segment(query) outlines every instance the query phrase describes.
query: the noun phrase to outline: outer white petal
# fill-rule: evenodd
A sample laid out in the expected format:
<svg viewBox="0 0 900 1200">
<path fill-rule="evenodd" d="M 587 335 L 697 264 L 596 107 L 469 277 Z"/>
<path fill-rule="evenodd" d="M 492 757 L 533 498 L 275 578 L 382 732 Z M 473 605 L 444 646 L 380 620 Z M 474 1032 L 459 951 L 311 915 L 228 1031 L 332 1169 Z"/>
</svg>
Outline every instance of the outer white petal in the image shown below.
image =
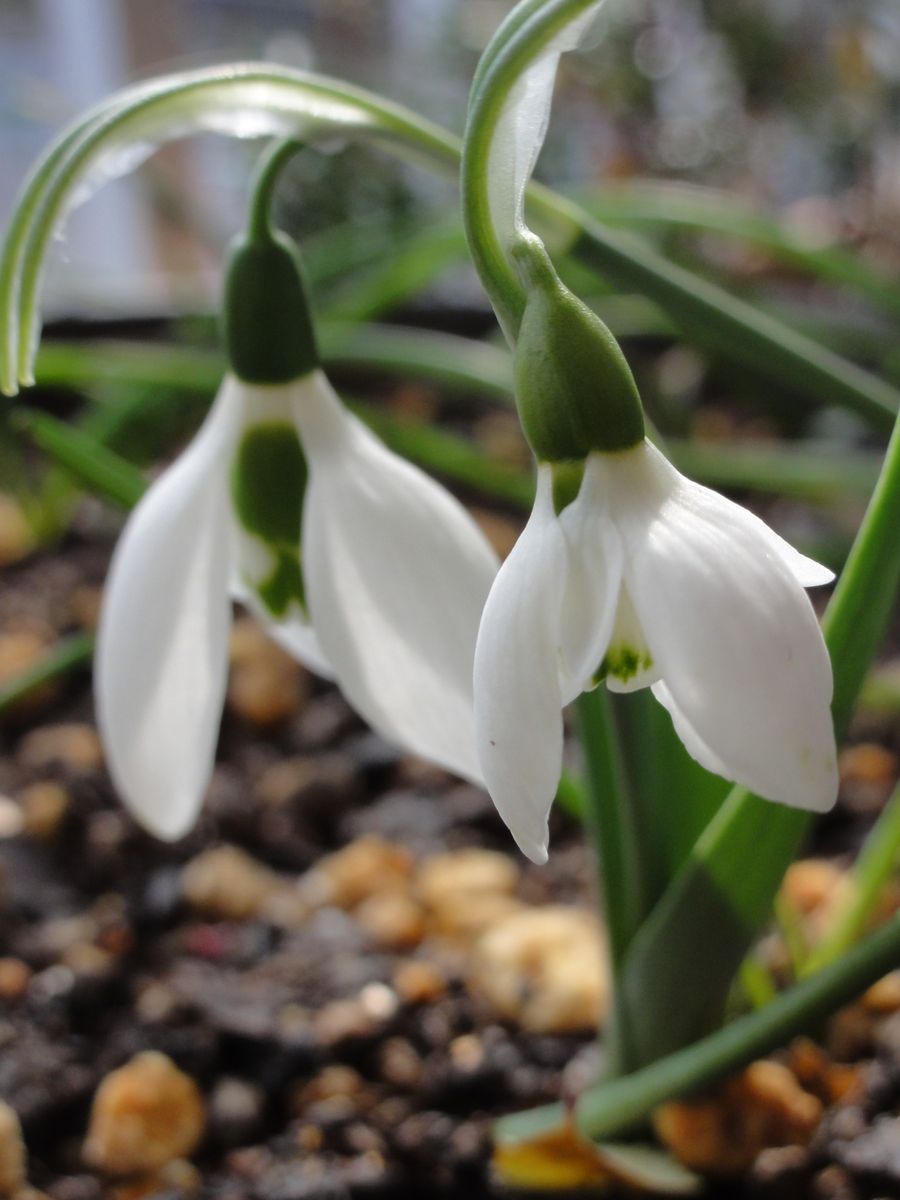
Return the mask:
<svg viewBox="0 0 900 1200">
<path fill-rule="evenodd" d="M 694 736 L 684 744 L 703 761 L 697 747 L 705 746 L 727 776 L 767 798 L 820 812 L 832 807 L 837 791 L 836 753 L 830 710 L 832 678 L 827 651 L 811 605 L 781 555 L 773 554 L 770 541 L 739 507 L 681 477 L 650 445 L 609 459 L 616 520 L 626 544 L 626 578 L 649 648 L 665 682 L 680 729 L 690 728 Z"/>
<path fill-rule="evenodd" d="M 230 619 L 227 473 L 240 413 L 240 384 L 227 378 L 206 422 L 187 450 L 153 485 L 133 513 L 116 548 L 106 585 L 98 633 L 95 675 L 98 720 L 111 777 L 136 818 L 158 837 L 174 841 L 192 827 L 211 774 L 226 683 Z"/>
<path fill-rule="evenodd" d="M 670 714 L 676 733 L 691 756 L 705 769 L 724 778 L 729 778 L 729 768 L 722 761 L 700 737 L 682 712 L 666 684 L 660 681 L 652 685 L 651 689 L 655 697 Z"/>
<path fill-rule="evenodd" d="M 472 674 L 475 644 L 480 617 L 498 565 L 492 549 L 466 510 L 443 488 L 389 450 L 344 409 L 320 371 L 295 384 L 295 414 L 310 472 L 303 519 L 303 566 L 309 610 L 322 649 L 345 696 L 375 730 L 395 742 L 470 779 L 481 781 L 475 744 Z"/>
<path fill-rule="evenodd" d="M 566 540 L 568 569 L 566 573 L 562 621 L 562 664 L 561 685 L 563 704 L 567 704 L 594 685 L 593 680 L 608 649 L 615 622 L 621 589 L 623 554 L 621 540 L 610 517 L 605 476 L 596 464 L 596 456 L 591 456 L 587 462 L 581 488 L 575 500 L 564 509 L 558 520 Z"/>
<path fill-rule="evenodd" d="M 545 138 L 549 121 L 555 77 L 561 54 L 576 47 L 603 4 L 599 0 L 549 41 L 539 56 L 519 77 L 506 100 L 495 129 L 488 160 L 489 200 L 492 218 L 502 243 L 509 245 L 517 228 L 522 227 L 524 194 Z"/>
<path fill-rule="evenodd" d="M 547 860 L 548 818 L 560 775 L 563 749 L 562 697 L 559 684 L 560 627 L 567 566 L 567 547 L 553 505 L 551 467 L 539 467 L 536 501 L 529 522 L 497 576 L 484 610 L 475 656 L 475 711 L 479 754 L 487 788 L 522 852 L 540 864 Z"/>
<path fill-rule="evenodd" d="M 743 521 L 748 521 L 766 541 L 771 552 L 780 557 L 801 587 L 808 588 L 830 584 L 835 578 L 834 572 L 825 566 L 810 558 L 803 555 L 771 529 L 767 524 L 753 514 L 721 497 L 717 498 L 743 515 Z"/>
</svg>

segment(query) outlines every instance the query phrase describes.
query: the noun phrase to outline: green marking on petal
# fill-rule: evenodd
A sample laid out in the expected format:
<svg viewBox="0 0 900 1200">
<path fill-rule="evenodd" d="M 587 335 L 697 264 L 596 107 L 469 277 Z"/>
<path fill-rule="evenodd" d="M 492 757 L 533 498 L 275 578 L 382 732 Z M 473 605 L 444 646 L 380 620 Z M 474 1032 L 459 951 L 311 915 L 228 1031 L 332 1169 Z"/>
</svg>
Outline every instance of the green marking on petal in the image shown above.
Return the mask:
<svg viewBox="0 0 900 1200">
<path fill-rule="evenodd" d="M 232 495 L 238 518 L 245 529 L 273 547 L 287 545 L 296 548 L 299 544 L 303 502 L 307 478 L 307 466 L 297 434 L 292 425 L 286 422 L 272 422 L 252 426 L 245 433 L 239 445 L 231 477 Z"/>
<path fill-rule="evenodd" d="M 296 431 L 288 422 L 275 421 L 255 425 L 246 430 L 238 448 L 231 475 L 232 496 L 237 518 L 245 530 L 261 540 L 272 557 L 272 572 L 258 582 L 249 583 L 265 607 L 276 619 L 284 617 L 292 603 L 297 603 L 306 617 L 305 587 L 300 556 L 300 539 L 303 505 L 308 474 L 306 462 Z"/>
<path fill-rule="evenodd" d="M 280 551 L 272 574 L 255 587 L 257 595 L 274 617 L 279 618 L 284 617 L 291 603 L 296 602 L 306 615 L 305 588 L 301 566 L 297 555 L 288 551 Z"/>
<path fill-rule="evenodd" d="M 653 664 L 652 658 L 648 653 L 639 651 L 629 645 L 619 645 L 608 650 L 594 676 L 594 682 L 599 683 L 611 675 L 623 683 L 628 682 L 642 672 L 649 670 Z"/>
<path fill-rule="evenodd" d="M 557 517 L 577 497 L 584 476 L 585 464 L 583 460 L 557 462 L 553 464 L 553 497 L 554 507 Z"/>
</svg>

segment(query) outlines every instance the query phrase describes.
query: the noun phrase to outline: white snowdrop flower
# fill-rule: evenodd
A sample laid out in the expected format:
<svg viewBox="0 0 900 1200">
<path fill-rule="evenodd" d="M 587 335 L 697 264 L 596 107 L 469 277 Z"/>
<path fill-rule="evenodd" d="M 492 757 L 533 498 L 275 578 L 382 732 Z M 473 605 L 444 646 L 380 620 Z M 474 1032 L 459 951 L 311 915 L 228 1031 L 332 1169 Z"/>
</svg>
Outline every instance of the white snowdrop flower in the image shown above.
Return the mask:
<svg viewBox="0 0 900 1200">
<path fill-rule="evenodd" d="M 608 329 L 559 282 L 539 241 L 524 239 L 517 249 L 530 290 L 516 350 L 517 401 L 522 424 L 538 460 L 537 497 L 529 522 L 494 583 L 484 612 L 475 655 L 475 711 L 480 760 L 487 788 L 522 850 L 539 863 L 547 857 L 547 818 L 562 767 L 562 707 L 600 683 L 620 692 L 648 686 L 669 712 L 686 750 L 705 768 L 774 801 L 819 812 L 831 808 L 837 793 L 836 749 L 830 710 L 833 677 L 825 642 L 804 588 L 830 582 L 831 572 L 800 554 L 744 508 L 687 479 L 644 437 L 640 402 L 630 370 Z M 574 465 L 582 473 L 576 496 L 567 505 L 553 492 Z"/>
<path fill-rule="evenodd" d="M 522 851 L 539 863 L 547 857 L 547 818 L 560 775 L 563 741 L 561 709 L 583 691 L 603 682 L 617 692 L 648 686 L 670 714 L 685 748 L 704 767 L 771 800 L 818 812 L 831 808 L 837 793 L 836 749 L 830 711 L 833 678 L 823 636 L 804 588 L 829 582 L 832 573 L 799 553 L 747 510 L 683 476 L 646 440 L 625 452 L 589 454 L 577 498 L 558 515 L 553 504 L 553 466 L 539 466 L 537 499 L 528 525 L 497 577 L 482 620 L 475 658 L 475 698 L 479 751 L 487 787 Z"/>
<path fill-rule="evenodd" d="M 473 718 L 473 655 L 479 619 L 498 565 L 494 553 L 470 515 L 445 489 L 385 447 L 340 401 L 316 364 L 310 330 L 307 351 L 254 357 L 241 341 L 262 335 L 238 314 L 240 333 L 229 336 L 231 355 L 257 382 L 229 373 L 204 424 L 184 453 L 155 481 L 132 515 L 116 548 L 105 591 L 99 628 L 95 675 L 99 725 L 113 781 L 136 818 L 157 836 L 174 840 L 192 828 L 211 774 L 226 686 L 232 597 L 248 603 L 277 640 L 314 671 L 334 678 L 352 706 L 384 738 L 471 780 L 480 781 Z M 275 362 L 275 381 L 259 382 L 246 363 Z M 304 368 L 285 380 L 285 363 Z M 270 262 L 261 287 L 273 289 Z M 247 304 L 247 279 L 240 277 L 242 302 Z"/>
</svg>

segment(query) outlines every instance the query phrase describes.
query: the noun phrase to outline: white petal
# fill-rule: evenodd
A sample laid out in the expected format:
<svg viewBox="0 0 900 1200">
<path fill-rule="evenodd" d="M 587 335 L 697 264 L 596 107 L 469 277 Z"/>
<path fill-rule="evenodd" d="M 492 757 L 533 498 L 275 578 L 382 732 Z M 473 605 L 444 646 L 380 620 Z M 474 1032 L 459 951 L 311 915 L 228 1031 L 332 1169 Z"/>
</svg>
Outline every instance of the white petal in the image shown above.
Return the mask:
<svg viewBox="0 0 900 1200">
<path fill-rule="evenodd" d="M 835 578 L 834 572 L 825 566 L 802 554 L 776 533 L 764 522 L 753 514 L 741 509 L 740 510 L 766 541 L 771 551 L 781 558 L 801 587 L 808 588 L 830 584 Z"/>
<path fill-rule="evenodd" d="M 303 565 L 309 611 L 322 649 L 345 696 L 375 730 L 392 741 L 470 779 L 481 780 L 475 747 L 472 671 L 478 623 L 497 568 L 497 559 L 472 518 L 446 490 L 390 451 L 344 409 L 319 371 L 295 385 L 295 414 L 310 472 L 303 519 Z"/>
<path fill-rule="evenodd" d="M 621 540 L 610 517 L 605 477 L 595 464 L 596 456 L 589 456 L 581 487 L 575 500 L 564 509 L 558 521 L 566 540 L 568 569 L 565 578 L 562 623 L 562 674 L 560 680 L 563 704 L 568 704 L 582 692 L 594 687 L 594 679 L 608 650 L 619 603 L 623 564 L 623 553 Z"/>
<path fill-rule="evenodd" d="M 113 782 L 137 819 L 158 837 L 175 840 L 192 827 L 211 774 L 227 676 L 227 642 L 230 625 L 227 473 L 240 411 L 240 386 L 231 379 L 225 381 L 206 423 L 183 455 L 155 482 L 131 516 L 116 549 L 105 588 L 98 634 L 95 674 L 98 721 Z"/>
<path fill-rule="evenodd" d="M 475 711 L 479 754 L 487 788 L 522 852 L 540 864 L 547 860 L 548 816 L 560 777 L 563 748 L 562 698 L 559 683 L 560 624 L 568 550 L 553 507 L 551 467 L 539 467 L 537 495 L 529 522 L 497 576 L 484 611 L 475 656 Z"/>
<path fill-rule="evenodd" d="M 833 806 L 837 788 L 836 755 L 830 708 L 832 677 L 827 651 L 811 605 L 781 555 L 772 554 L 771 542 L 744 510 L 710 491 L 687 482 L 651 448 L 609 457 L 616 520 L 626 544 L 626 579 L 648 646 L 664 680 L 681 728 L 689 727 L 695 736 L 685 746 L 703 762 L 697 746 L 705 746 L 727 776 L 766 798 L 821 812 Z"/>
<path fill-rule="evenodd" d="M 547 131 L 556 72 L 561 54 L 575 48 L 603 4 L 599 1 L 568 24 L 543 47 L 539 55 L 519 76 L 506 99 L 494 130 L 488 161 L 489 201 L 493 221 L 502 245 L 509 246 L 523 223 L 524 190 L 531 176 Z"/>
<path fill-rule="evenodd" d="M 676 733 L 688 752 L 704 769 L 724 778 L 729 778 L 729 769 L 700 737 L 682 712 L 667 686 L 662 680 L 653 684 L 651 688 L 653 694 L 658 701 L 670 714 Z"/>
</svg>

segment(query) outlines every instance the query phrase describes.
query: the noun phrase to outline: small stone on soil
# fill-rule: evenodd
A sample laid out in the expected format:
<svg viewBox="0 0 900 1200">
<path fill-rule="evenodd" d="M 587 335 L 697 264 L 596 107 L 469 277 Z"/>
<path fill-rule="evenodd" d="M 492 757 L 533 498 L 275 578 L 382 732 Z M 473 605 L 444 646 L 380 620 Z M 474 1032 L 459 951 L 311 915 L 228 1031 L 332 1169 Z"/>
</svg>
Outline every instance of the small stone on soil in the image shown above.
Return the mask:
<svg viewBox="0 0 900 1200">
<path fill-rule="evenodd" d="M 235 715 L 253 725 L 265 728 L 279 723 L 298 713 L 306 701 L 306 676 L 301 667 L 284 651 L 267 637 L 253 619 L 241 618 L 233 625 L 230 648 L 230 673 L 227 697 L 228 707 Z"/>
<path fill-rule="evenodd" d="M 197 1146 L 203 1133 L 205 1117 L 204 1105 L 196 1084 L 166 1056 L 153 1050 L 137 1055 L 122 1067 L 105 1077 L 95 1095 L 83 1153 L 86 1162 L 107 1174 L 124 1175 L 154 1172 L 175 1160 L 189 1156 Z"/>
<path fill-rule="evenodd" d="M 4 1101 L 0 1099 L 0 1198 L 13 1197 L 25 1184 L 27 1164 L 27 1157 L 19 1118 L 15 1110 Z"/>
<path fill-rule="evenodd" d="M 7 493 L 0 493 L 0 567 L 9 566 L 25 558 L 33 550 L 35 543 L 34 533 L 20 505 L 13 496 Z"/>
<path fill-rule="evenodd" d="M 424 1004 L 434 1002 L 445 993 L 447 986 L 446 977 L 438 966 L 426 960 L 406 960 L 400 962 L 396 967 L 393 979 L 393 986 L 402 1002 L 410 1004 Z"/>
<path fill-rule="evenodd" d="M 549 906 L 542 908 L 525 909 L 501 919 L 480 938 L 474 947 L 469 983 L 494 1006 L 497 1012 L 533 1033 L 559 1033 L 584 1031 L 596 1026 L 606 1006 L 608 989 L 607 972 L 602 952 L 601 932 L 593 915 L 581 910 L 560 906 Z"/>
<path fill-rule="evenodd" d="M 100 769 L 103 763 L 103 753 L 97 733 L 93 726 L 82 723 L 43 725 L 24 736 L 19 746 L 19 760 L 25 766 L 38 770 L 61 766 L 77 775 L 90 774 Z"/>
<path fill-rule="evenodd" d="M 415 948 L 423 939 L 426 931 L 425 919 L 421 907 L 410 897 L 401 893 L 386 892 L 368 897 L 354 911 L 355 918 L 371 938 L 375 944 L 386 949 L 399 950 Z"/>
<path fill-rule="evenodd" d="M 230 845 L 221 845 L 203 851 L 186 865 L 182 873 L 182 889 L 185 900 L 192 908 L 209 916 L 222 920 L 243 921 L 256 917 L 278 889 L 285 886 L 276 874 L 241 849 Z"/>
<path fill-rule="evenodd" d="M 730 1079 L 711 1096 L 662 1105 L 654 1114 L 654 1127 L 659 1138 L 674 1156 L 688 1168 L 712 1176 L 736 1176 L 750 1169 L 759 1154 L 766 1148 L 808 1144 L 821 1119 L 823 1107 L 818 1099 L 801 1088 L 794 1074 L 782 1064 L 762 1059 Z"/>
<path fill-rule="evenodd" d="M 49 780 L 31 784 L 19 793 L 18 798 L 23 814 L 25 835 L 39 841 L 50 841 L 56 836 L 71 804 L 71 796 L 69 790 L 57 782 Z"/>
<path fill-rule="evenodd" d="M 346 910 L 351 909 L 371 896 L 387 892 L 408 890 L 412 875 L 412 858 L 405 848 L 376 837 L 363 837 L 324 858 L 301 879 L 300 888 L 311 904 L 333 905 Z"/>
</svg>

